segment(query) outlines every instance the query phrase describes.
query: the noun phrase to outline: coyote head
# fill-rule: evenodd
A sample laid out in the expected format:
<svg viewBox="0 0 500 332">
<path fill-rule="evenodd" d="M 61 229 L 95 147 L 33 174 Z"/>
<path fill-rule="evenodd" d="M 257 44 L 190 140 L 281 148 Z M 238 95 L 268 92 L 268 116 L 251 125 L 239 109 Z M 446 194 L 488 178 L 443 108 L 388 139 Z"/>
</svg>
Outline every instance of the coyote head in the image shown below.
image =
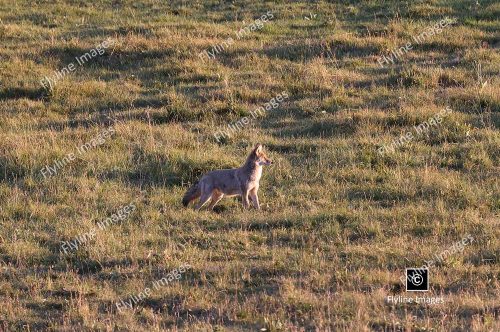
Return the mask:
<svg viewBox="0 0 500 332">
<path fill-rule="evenodd" d="M 259 142 L 254 148 L 251 153 L 249 157 L 250 160 L 256 164 L 260 166 L 267 165 L 271 165 L 273 161 L 269 159 L 263 151 L 263 147 Z"/>
</svg>

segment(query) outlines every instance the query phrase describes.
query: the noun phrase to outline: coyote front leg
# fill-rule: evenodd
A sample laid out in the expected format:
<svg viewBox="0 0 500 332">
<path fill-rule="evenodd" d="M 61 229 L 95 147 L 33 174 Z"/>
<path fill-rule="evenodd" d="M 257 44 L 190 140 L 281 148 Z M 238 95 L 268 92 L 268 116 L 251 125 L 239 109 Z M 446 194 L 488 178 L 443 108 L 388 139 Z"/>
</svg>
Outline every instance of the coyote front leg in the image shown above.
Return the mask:
<svg viewBox="0 0 500 332">
<path fill-rule="evenodd" d="M 253 188 L 250 192 L 250 197 L 252 201 L 253 206 L 257 209 L 260 210 L 260 208 L 259 199 L 257 194 L 258 188 Z"/>
<path fill-rule="evenodd" d="M 249 196 L 249 191 L 246 187 L 242 187 L 242 200 L 244 208 L 247 209 L 250 207 Z"/>
</svg>

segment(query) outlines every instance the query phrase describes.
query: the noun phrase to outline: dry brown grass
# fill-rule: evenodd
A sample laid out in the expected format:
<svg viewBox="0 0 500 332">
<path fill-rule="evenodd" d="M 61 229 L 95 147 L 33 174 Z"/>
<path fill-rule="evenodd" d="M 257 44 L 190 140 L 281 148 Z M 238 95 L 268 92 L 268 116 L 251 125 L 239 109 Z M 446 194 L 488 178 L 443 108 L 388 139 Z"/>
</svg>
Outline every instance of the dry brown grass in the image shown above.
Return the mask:
<svg viewBox="0 0 500 332">
<path fill-rule="evenodd" d="M 346 4 L 250 2 L 236 3 L 209 1 L 55 3 L 4 1 L 0 7 L 0 301 L 0 331 L 86 330 L 346 331 L 495 331 L 500 329 L 499 134 L 499 104 L 498 3 L 482 0 L 479 7 L 464 1 L 383 2 L 375 1 Z M 225 199 L 215 213 L 181 208 L 180 199 L 187 186 L 208 170 L 240 165 L 252 144 L 262 141 L 275 165 L 265 169 L 261 185 L 262 211 L 244 211 L 237 200 Z M 431 268 L 431 289 L 425 296 L 444 296 L 445 305 L 391 305 L 385 299 L 390 295 L 408 295 L 400 281 L 406 267 L 418 266 L 471 233 L 475 242 Z M 459 22 L 411 51 L 393 65 L 380 68 L 377 59 L 446 15 Z M 284 90 L 290 92 L 288 100 L 227 140 L 218 144 L 213 135 L 222 126 L 237 120 Z M 53 90 L 42 89 L 38 80 L 72 61 L 108 37 L 115 39 L 114 47 L 58 82 Z M 131 202 L 138 207 L 131 217 L 104 230 L 77 251 L 65 256 L 60 250 L 61 241 L 70 241 Z M 376 150 L 448 106 L 454 110 L 439 126 L 383 157 Z M 185 262 L 193 267 L 179 280 L 159 290 L 130 310 L 119 312 L 114 303 L 141 291 Z M 210 61 L 201 62 L 198 53 L 221 42 L 271 9 L 276 17 Z M 117 134 L 62 168 L 57 175 L 45 180 L 39 170 L 76 150 L 112 124 Z"/>
</svg>

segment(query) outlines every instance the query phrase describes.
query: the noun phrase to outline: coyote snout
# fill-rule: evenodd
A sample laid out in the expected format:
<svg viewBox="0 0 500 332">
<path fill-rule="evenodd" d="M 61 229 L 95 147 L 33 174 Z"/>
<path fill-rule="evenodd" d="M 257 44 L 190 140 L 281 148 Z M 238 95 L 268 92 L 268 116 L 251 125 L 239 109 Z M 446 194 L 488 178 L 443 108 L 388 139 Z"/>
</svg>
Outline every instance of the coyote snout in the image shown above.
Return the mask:
<svg viewBox="0 0 500 332">
<path fill-rule="evenodd" d="M 182 203 L 185 207 L 192 201 L 200 197 L 199 201 L 196 205 L 195 209 L 199 210 L 211 199 L 208 209 L 213 209 L 216 204 L 225 196 L 242 196 L 243 206 L 249 209 L 249 196 L 255 209 L 260 209 L 259 200 L 257 194 L 259 187 L 259 183 L 262 173 L 262 166 L 267 165 L 271 165 L 272 161 L 264 154 L 262 144 L 257 144 L 253 149 L 246 161 L 240 168 L 232 169 L 227 169 L 212 171 L 203 176 L 199 182 L 190 187 L 183 197 Z"/>
</svg>

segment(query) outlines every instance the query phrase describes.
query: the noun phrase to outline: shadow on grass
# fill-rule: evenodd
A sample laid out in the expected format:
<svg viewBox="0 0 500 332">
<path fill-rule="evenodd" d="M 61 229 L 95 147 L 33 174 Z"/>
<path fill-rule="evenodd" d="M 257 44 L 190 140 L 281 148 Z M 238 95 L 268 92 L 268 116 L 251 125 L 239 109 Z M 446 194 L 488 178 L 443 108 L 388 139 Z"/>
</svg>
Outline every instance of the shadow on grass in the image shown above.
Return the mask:
<svg viewBox="0 0 500 332">
<path fill-rule="evenodd" d="M 103 54 L 98 54 L 90 58 L 82 59 L 82 66 L 90 65 L 100 67 L 109 67 L 119 71 L 129 71 L 142 68 L 145 60 L 165 60 L 177 54 L 174 49 L 149 50 L 145 49 L 134 51 L 114 51 L 111 45 L 105 49 Z M 99 44 L 95 44 L 88 48 L 73 46 L 50 47 L 43 52 L 41 56 L 58 60 L 64 66 L 74 63 L 78 68 L 79 64 L 75 58 L 80 57 L 86 54 L 91 55 L 91 50 Z"/>
<path fill-rule="evenodd" d="M 234 168 L 234 164 L 221 163 L 218 159 L 214 159 L 203 161 L 197 161 L 188 159 L 181 156 L 172 157 L 162 152 L 152 152 L 146 151 L 141 148 L 135 148 L 132 152 L 131 163 L 136 166 L 130 171 L 110 171 L 99 176 L 100 179 L 121 179 L 141 187 L 154 187 L 161 186 L 165 187 L 184 186 L 189 183 L 195 183 L 205 174 L 210 171 L 215 169 Z"/>
<path fill-rule="evenodd" d="M 189 112 L 188 110 L 171 105 L 166 101 L 159 98 L 142 98 L 137 100 L 131 105 L 122 105 L 111 109 L 103 107 L 102 109 L 95 111 L 93 116 L 86 118 L 80 118 L 74 117 L 68 120 L 54 120 L 39 124 L 37 129 L 41 130 L 62 131 L 71 128 L 89 128 L 97 126 L 110 126 L 116 123 L 131 121 L 138 121 L 154 125 L 160 125 L 170 123 L 178 123 L 190 121 L 203 120 L 203 114 L 199 113 Z"/>
<path fill-rule="evenodd" d="M 13 183 L 20 179 L 24 178 L 28 174 L 29 170 L 17 161 L 14 156 L 3 156 L 3 151 L 0 155 L 0 182 L 6 182 Z"/>
<path fill-rule="evenodd" d="M 357 189 L 355 188 L 348 190 L 347 197 L 350 200 L 367 200 L 379 202 L 385 205 L 391 206 L 400 202 L 404 202 L 409 201 L 414 197 L 394 189 L 376 187 L 374 188 L 369 188 Z"/>
<path fill-rule="evenodd" d="M 330 57 L 335 56 L 335 58 L 356 57 L 363 57 L 375 54 L 379 54 L 381 50 L 377 47 L 373 46 L 359 46 L 349 42 L 343 41 L 321 42 L 321 41 L 308 44 L 301 43 L 299 44 L 287 44 L 269 48 L 264 50 L 263 54 L 270 58 L 275 58 L 292 61 L 307 61 L 317 57 Z"/>
<path fill-rule="evenodd" d="M 0 91 L 0 100 L 5 99 L 20 99 L 25 98 L 33 100 L 41 100 L 47 98 L 47 91 L 41 87 L 39 88 L 21 88 L 18 87 L 14 88 L 5 88 Z"/>
<path fill-rule="evenodd" d="M 114 272 L 108 273 L 102 271 L 106 269 L 115 269 L 118 267 L 122 268 L 126 267 L 143 266 L 148 265 L 149 261 L 145 259 L 136 259 L 134 260 L 126 258 L 120 259 L 116 259 L 100 260 L 90 259 L 86 253 L 82 253 L 83 248 L 82 247 L 77 255 L 75 253 L 71 253 L 67 256 L 59 256 L 59 259 L 65 258 L 67 262 L 60 266 L 63 271 L 69 270 L 73 270 L 80 275 L 97 275 L 99 279 L 108 280 L 125 280 L 135 276 L 133 273 Z"/>
<path fill-rule="evenodd" d="M 133 308 L 145 308 L 149 309 L 158 314 L 160 312 L 165 319 L 158 324 L 164 329 L 182 328 L 190 323 L 202 321 L 207 324 L 217 325 L 221 325 L 239 330 L 258 331 L 262 326 L 260 325 L 242 322 L 238 322 L 222 312 L 221 310 L 213 307 L 209 308 L 191 307 L 187 308 L 184 304 L 187 300 L 185 296 L 176 295 L 165 297 L 155 297 L 153 293 L 151 298 L 147 298 Z M 108 301 L 100 301 L 98 308 L 99 312 L 103 314 L 117 314 L 116 302 Z M 131 315 L 135 312 L 130 311 Z"/>
<path fill-rule="evenodd" d="M 356 132 L 356 127 L 353 121 L 338 121 L 335 119 L 311 119 L 309 120 L 297 121 L 292 124 L 283 125 L 280 121 L 272 123 L 267 121 L 262 121 L 262 127 L 266 129 L 274 129 L 271 134 L 275 137 L 300 138 L 298 137 L 321 138 L 327 138 L 353 136 Z"/>
<path fill-rule="evenodd" d="M 270 58 L 277 58 L 282 60 L 297 61 L 301 62 L 310 60 L 317 57 L 330 57 L 343 58 L 353 56 L 368 56 L 374 54 L 378 54 L 380 51 L 376 46 L 360 46 L 347 42 L 343 41 L 323 42 L 319 41 L 308 44 L 288 44 L 272 47 L 264 50 L 263 53 Z"/>
</svg>

